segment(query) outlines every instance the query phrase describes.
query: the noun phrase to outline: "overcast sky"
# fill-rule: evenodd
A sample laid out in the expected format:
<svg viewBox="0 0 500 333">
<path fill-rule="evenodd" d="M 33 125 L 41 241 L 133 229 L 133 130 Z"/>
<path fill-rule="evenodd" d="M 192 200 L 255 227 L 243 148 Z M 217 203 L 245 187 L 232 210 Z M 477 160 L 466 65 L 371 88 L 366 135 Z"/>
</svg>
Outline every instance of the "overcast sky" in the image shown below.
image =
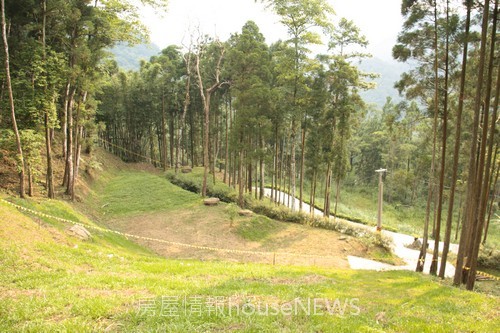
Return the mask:
<svg viewBox="0 0 500 333">
<path fill-rule="evenodd" d="M 159 17 L 149 10 L 144 10 L 144 23 L 151 29 L 151 40 L 161 48 L 172 44 L 181 45 L 184 37 L 187 43 L 187 32 L 189 28 L 199 26 L 201 31 L 205 34 L 216 36 L 225 41 L 232 33 L 239 32 L 246 21 L 251 20 L 255 21 L 266 38 L 268 44 L 287 37 L 286 31 L 279 22 L 277 16 L 265 9 L 263 5 L 252 0 L 169 0 L 169 10 L 163 17 Z M 370 42 L 368 49 L 373 55 L 387 60 L 391 58 L 391 50 L 402 24 L 402 19 L 400 13 L 401 0 L 328 0 L 336 12 L 336 18 L 344 17 L 355 22 Z"/>
</svg>

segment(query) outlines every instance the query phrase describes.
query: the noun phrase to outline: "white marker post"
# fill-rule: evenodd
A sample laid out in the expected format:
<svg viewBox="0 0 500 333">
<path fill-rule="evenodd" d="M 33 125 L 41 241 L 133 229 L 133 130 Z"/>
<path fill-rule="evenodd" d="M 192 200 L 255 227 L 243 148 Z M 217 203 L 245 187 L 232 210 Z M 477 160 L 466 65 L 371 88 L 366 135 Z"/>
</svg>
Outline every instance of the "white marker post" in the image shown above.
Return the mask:
<svg viewBox="0 0 500 333">
<path fill-rule="evenodd" d="M 379 173 L 379 183 L 378 204 L 378 209 L 377 224 L 377 228 L 376 230 L 380 232 L 382 229 L 382 218 L 383 198 L 383 174 L 388 170 L 386 169 L 381 169 L 374 171 L 378 173 Z"/>
</svg>

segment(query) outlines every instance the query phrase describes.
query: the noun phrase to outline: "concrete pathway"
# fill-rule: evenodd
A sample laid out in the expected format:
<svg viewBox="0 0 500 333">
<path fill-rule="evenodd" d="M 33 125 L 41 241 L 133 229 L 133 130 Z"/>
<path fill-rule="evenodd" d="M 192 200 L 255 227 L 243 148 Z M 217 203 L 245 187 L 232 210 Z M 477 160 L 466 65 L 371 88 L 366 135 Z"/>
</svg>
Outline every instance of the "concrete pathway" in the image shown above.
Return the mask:
<svg viewBox="0 0 500 333">
<path fill-rule="evenodd" d="M 348 256 L 348 261 L 352 269 L 362 269 L 382 271 L 385 270 L 407 270 L 414 271 L 416 267 L 419 255 L 419 250 L 410 249 L 406 246 L 413 243 L 415 237 L 405 234 L 382 230 L 382 234 L 393 240 L 393 253 L 406 262 L 407 265 L 395 266 L 368 259 L 352 256 Z M 280 199 L 280 203 L 288 207 L 292 207 L 292 200 L 295 200 L 295 210 L 299 210 L 299 199 L 288 196 L 288 194 L 278 191 Z M 376 231 L 375 227 L 353 222 L 343 219 L 338 218 L 336 219 L 357 228 L 366 229 L 372 232 Z M 454 276 L 455 267 L 447 262 L 445 276 L 450 277 Z M 427 253 L 424 269 L 424 273 L 428 273 L 432 259 L 432 255 Z M 458 244 L 450 244 L 450 253 L 457 253 L 458 249 Z M 306 213 L 310 213 L 310 204 L 303 203 L 302 211 Z M 323 216 L 323 212 L 315 208 L 314 215 L 319 216 Z M 271 189 L 266 188 L 264 193 L 266 197 L 270 197 Z M 429 240 L 429 249 L 432 251 L 434 247 L 434 241 Z M 439 242 L 440 252 L 443 247 L 443 242 Z M 329 218 L 333 220 L 332 216 Z"/>
</svg>

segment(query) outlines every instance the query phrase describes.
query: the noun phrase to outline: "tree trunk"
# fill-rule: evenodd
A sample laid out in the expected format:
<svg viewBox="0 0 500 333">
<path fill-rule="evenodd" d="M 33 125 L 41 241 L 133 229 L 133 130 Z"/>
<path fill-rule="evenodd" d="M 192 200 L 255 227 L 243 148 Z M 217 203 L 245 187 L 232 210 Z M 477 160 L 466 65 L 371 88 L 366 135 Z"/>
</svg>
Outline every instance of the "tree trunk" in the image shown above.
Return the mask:
<svg viewBox="0 0 500 333">
<path fill-rule="evenodd" d="M 168 162 L 167 155 L 167 150 L 168 152 L 167 145 L 167 141 L 166 124 L 166 120 L 165 99 L 165 95 L 163 90 L 162 92 L 162 115 L 161 124 L 162 144 L 162 158 L 163 170 L 166 171 L 167 167 L 167 160 Z"/>
<path fill-rule="evenodd" d="M 243 152 L 241 148 L 239 152 L 238 171 L 238 192 L 239 194 L 238 199 L 238 203 L 240 207 L 244 207 L 244 200 L 243 196 L 244 192 L 244 179 L 242 179 L 243 169 Z"/>
<path fill-rule="evenodd" d="M 325 180 L 325 185 L 324 206 L 324 212 L 323 216 L 325 217 L 329 217 L 330 213 L 330 196 L 331 176 L 332 172 L 331 171 L 331 163 L 329 162 L 327 166 L 327 168 Z"/>
<path fill-rule="evenodd" d="M 209 88 L 205 90 L 204 87 L 200 69 L 200 59 L 201 55 L 199 52 L 196 56 L 196 68 L 198 79 L 198 84 L 200 91 L 200 95 L 203 103 L 204 109 L 204 172 L 202 190 L 202 196 L 206 196 L 207 190 L 207 180 L 209 164 L 209 138 L 210 106 L 210 102 L 211 96 L 220 86 L 220 67 L 221 63 L 224 53 L 224 49 L 222 49 L 217 63 L 215 79 L 215 83 Z"/>
<path fill-rule="evenodd" d="M 83 95 L 79 101 L 78 100 L 76 119 L 74 138 L 75 143 L 75 147 L 73 167 L 74 169 L 72 173 L 72 179 L 70 183 L 72 184 L 73 188 L 71 191 L 71 200 L 75 200 L 75 193 L 74 188 L 78 175 L 79 165 L 83 135 L 83 125 L 80 124 L 81 120 L 80 121 L 81 115 L 81 104 L 86 102 L 87 94 L 86 90 Z"/>
<path fill-rule="evenodd" d="M 50 111 L 47 107 L 44 111 L 44 123 L 45 135 L 46 157 L 47 161 L 46 178 L 46 186 L 48 198 L 51 199 L 55 198 L 55 194 L 53 180 L 53 173 L 51 145 L 51 128 L 49 120 L 49 113 Z M 42 20 L 42 37 L 43 57 L 44 63 L 46 59 L 46 15 L 47 10 L 46 5 L 48 1 L 44 0 L 42 2 L 43 19 Z M 44 87 L 44 92 L 47 93 L 47 84 Z"/>
<path fill-rule="evenodd" d="M 296 126 L 296 122 L 294 119 L 292 122 L 291 136 L 290 138 L 291 142 L 291 146 L 290 151 L 291 149 L 290 166 L 290 181 L 289 200 L 291 195 L 292 199 L 293 198 L 290 206 L 293 213 L 296 209 L 295 204 L 296 182 L 296 176 L 295 178 L 296 172 L 296 133 L 297 131 Z"/>
<path fill-rule="evenodd" d="M 225 117 L 225 155 L 224 160 L 225 158 L 225 164 L 223 178 L 223 182 L 227 184 L 227 181 L 229 164 L 229 105 L 228 101 L 226 101 L 225 106 L 225 112 L 226 110 Z M 230 186 L 230 182 L 229 180 L 229 184 Z"/>
<path fill-rule="evenodd" d="M 447 31 L 446 35 L 445 58 L 445 72 L 444 103 L 443 108 L 444 110 L 442 132 L 442 145 L 439 186 L 436 224 L 433 257 L 430 269 L 430 274 L 435 275 L 437 274 L 439 251 L 439 247 L 441 227 L 444 188 L 444 184 L 446 168 L 447 133 L 448 121 L 448 92 L 449 70 L 449 34 Z M 446 25 L 449 25 L 449 1 L 447 1 L 446 8 Z M 442 261 L 443 269 L 445 268 L 446 264 Z"/>
<path fill-rule="evenodd" d="M 177 157 L 176 157 L 174 152 L 175 148 L 174 146 L 175 144 L 175 122 L 175 110 L 173 110 L 171 116 L 170 114 L 169 129 L 169 134 L 170 138 L 169 139 L 170 159 L 170 167 L 173 168 Z"/>
<path fill-rule="evenodd" d="M 276 124 L 274 128 L 275 132 L 274 133 L 274 140 L 275 144 L 274 151 L 275 158 L 274 171 L 274 200 L 277 204 L 279 201 L 278 197 L 279 169 L 280 164 L 279 155 L 279 137 L 278 124 Z"/>
<path fill-rule="evenodd" d="M 495 204 L 495 197 L 498 195 L 496 189 L 498 182 L 500 170 L 500 166 L 497 165 L 496 170 L 496 174 L 495 179 L 491 187 L 494 191 L 494 194 L 490 202 L 490 204 L 488 214 L 488 218 L 487 216 L 485 227 L 483 241 L 482 240 L 483 245 L 485 244 L 487 239 L 489 227 L 493 210 L 493 208 Z M 496 151 L 495 154 L 496 156 Z"/>
<path fill-rule="evenodd" d="M 301 162 L 300 175 L 299 204 L 299 211 L 302 211 L 303 201 L 303 194 L 304 182 L 304 178 L 305 150 L 306 130 L 305 125 L 304 126 L 302 130 L 301 141 Z"/>
<path fill-rule="evenodd" d="M 316 190 L 317 174 L 317 170 L 315 169 L 314 168 L 313 173 L 311 186 L 310 201 L 310 213 L 312 217 L 314 217 L 315 201 Z"/>
<path fill-rule="evenodd" d="M 66 84 L 65 93 L 63 103 L 63 107 L 62 109 L 63 113 L 61 119 L 61 130 L 63 134 L 63 138 L 62 153 L 63 159 L 66 160 L 67 154 L 67 119 L 68 107 L 70 103 L 71 83 L 71 82 L 68 78 L 68 82 Z M 67 176 L 65 175 L 63 179 L 63 186 L 67 185 L 66 184 L 64 178 Z"/>
<path fill-rule="evenodd" d="M 498 10 L 498 0 L 496 0 L 493 15 L 493 26 L 491 36 L 491 41 L 490 58 L 488 67 L 489 71 L 487 80 L 486 95 L 484 99 L 484 113 L 483 130 L 481 142 L 481 147 L 479 157 L 479 166 L 477 174 L 477 179 L 479 199 L 477 205 L 477 218 L 470 249 L 467 264 L 469 268 L 469 273 L 466 285 L 467 290 L 473 290 L 476 281 L 477 263 L 485 218 L 486 206 L 488 200 L 489 186 L 489 182 L 493 143 L 498 104 L 494 109 L 492 117 L 491 133 L 488 145 L 489 114 L 493 76 L 494 66 L 494 60 L 496 37 L 497 18 Z M 486 152 L 487 144 L 489 153 L 487 160 L 486 158 Z M 499 103 L 497 98 L 496 103 Z"/>
<path fill-rule="evenodd" d="M 183 111 L 178 125 L 178 134 L 176 148 L 176 156 L 177 158 L 175 168 L 175 172 L 177 173 L 180 166 L 179 155 L 179 150 L 181 145 L 181 141 L 183 134 L 185 123 L 185 118 L 190 104 L 190 100 L 191 66 L 191 44 L 190 46 L 185 59 L 186 69 L 187 71 L 186 90 L 183 107 Z"/>
<path fill-rule="evenodd" d="M 259 198 L 261 201 L 264 197 L 265 177 L 265 166 L 263 153 L 264 149 L 264 139 L 261 132 L 259 134 L 260 138 L 259 141 L 260 149 L 261 151 L 259 156 L 260 160 L 259 162 L 260 176 L 260 189 Z"/>
<path fill-rule="evenodd" d="M 469 251 L 475 224 L 478 203 L 477 201 L 479 196 L 477 192 L 478 185 L 476 175 L 478 170 L 476 165 L 478 136 L 479 128 L 479 122 L 482 100 L 482 94 L 484 79 L 485 62 L 488 27 L 489 5 L 489 0 L 485 0 L 484 4 L 482 28 L 481 38 L 480 55 L 478 70 L 478 77 L 474 107 L 474 112 L 473 131 L 471 137 L 471 148 L 469 158 L 469 171 L 466 201 L 467 202 L 460 240 L 455 273 L 454 278 L 454 284 L 459 285 L 462 281 L 466 281 L 470 271 L 470 266 L 464 269 L 464 259 L 466 255 L 470 255 Z M 467 264 L 470 264 L 470 258 L 467 258 Z"/>
<path fill-rule="evenodd" d="M 338 203 L 340 195 L 340 179 L 339 176 L 336 180 L 336 195 L 334 211 L 334 221 L 336 221 L 337 215 L 337 211 Z"/>
<path fill-rule="evenodd" d="M 426 213 L 424 225 L 424 230 L 422 244 L 419 255 L 419 258 L 417 262 L 416 272 L 423 272 L 427 251 L 430 220 L 431 205 L 434 199 L 435 171 L 437 138 L 438 108 L 439 98 L 438 91 L 439 93 L 438 70 L 438 54 L 437 50 L 438 46 L 437 25 L 437 10 L 436 3 L 434 3 L 434 77 L 434 108 L 433 131 L 433 145 L 431 165 L 429 176 L 429 184 L 426 208 Z M 434 234 L 434 226 L 433 228 L 433 236 Z"/>
<path fill-rule="evenodd" d="M 68 119 L 67 121 L 68 123 L 67 148 L 66 159 L 65 175 L 66 183 L 66 194 L 73 198 L 74 182 L 73 184 L 74 179 L 73 174 L 74 171 L 73 166 L 73 138 L 74 140 L 73 133 L 73 110 L 75 90 L 74 88 L 71 94 L 67 115 Z"/>
<path fill-rule="evenodd" d="M 455 193 L 458 174 L 458 166 L 461 141 L 461 128 L 465 94 L 465 85 L 467 65 L 468 45 L 472 0 L 467 1 L 467 13 L 465 31 L 465 40 L 463 52 L 462 69 L 460 83 L 459 102 L 457 116 L 457 120 L 455 138 L 455 142 L 453 162 L 453 167 L 449 200 L 446 227 L 442 255 L 442 259 L 439 273 L 439 277 L 444 278 L 447 258 L 450 244 Z"/>
<path fill-rule="evenodd" d="M 5 59 L 6 80 L 9 97 L 9 101 L 10 105 L 12 125 L 16 140 L 17 150 L 19 161 L 19 173 L 20 185 L 19 189 L 20 197 L 23 198 L 25 197 L 25 172 L 24 159 L 20 136 L 19 130 L 18 130 L 15 112 L 15 107 L 12 87 L 10 71 L 10 61 L 6 27 L 5 8 L 5 1 L 1 0 L 2 30 L 2 36 L 4 45 Z"/>
</svg>

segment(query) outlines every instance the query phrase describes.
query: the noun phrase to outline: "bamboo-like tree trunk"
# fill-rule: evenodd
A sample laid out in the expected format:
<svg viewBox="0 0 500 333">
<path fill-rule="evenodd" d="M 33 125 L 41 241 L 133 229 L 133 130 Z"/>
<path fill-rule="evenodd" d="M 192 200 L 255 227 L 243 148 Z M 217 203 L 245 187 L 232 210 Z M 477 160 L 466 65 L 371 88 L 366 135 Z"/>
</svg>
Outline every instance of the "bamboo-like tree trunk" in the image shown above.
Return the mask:
<svg viewBox="0 0 500 333">
<path fill-rule="evenodd" d="M 263 153 L 264 147 L 264 140 L 261 130 L 259 133 L 260 138 L 259 139 L 259 144 L 260 152 L 259 159 L 260 181 L 260 185 L 259 200 L 263 200 L 264 196 L 265 178 L 265 166 Z"/>
<path fill-rule="evenodd" d="M 47 162 L 46 177 L 46 182 L 47 196 L 51 199 L 55 198 L 55 195 L 53 179 L 52 153 L 51 142 L 51 128 L 49 120 L 49 113 L 50 111 L 47 107 L 44 111 L 44 122 L 45 136 L 46 158 Z M 42 38 L 43 58 L 44 64 L 46 60 L 46 30 L 47 0 L 43 0 L 42 3 Z M 44 92 L 47 93 L 47 87 L 45 84 L 44 88 Z"/>
<path fill-rule="evenodd" d="M 300 185 L 299 194 L 299 211 L 302 211 L 303 203 L 303 197 L 304 181 L 305 151 L 306 131 L 305 124 L 302 130 L 301 141 L 301 161 L 299 187 Z"/>
<path fill-rule="evenodd" d="M 14 100 L 11 80 L 10 69 L 10 59 L 6 28 L 5 5 L 5 1 L 1 0 L 2 30 L 2 35 L 4 47 L 5 59 L 4 63 L 6 72 L 6 80 L 9 97 L 9 100 L 11 112 L 11 117 L 14 134 L 15 134 L 17 150 L 19 161 L 19 175 L 20 185 L 19 189 L 20 197 L 23 198 L 25 197 L 25 172 L 24 159 L 20 135 L 17 125 Z"/>
<path fill-rule="evenodd" d="M 168 149 L 167 148 L 167 143 L 166 122 L 166 115 L 165 98 L 165 94 L 163 90 L 162 91 L 162 111 L 161 124 L 162 146 L 162 158 L 163 170 L 166 171 L 167 167 L 167 160 L 168 162 L 167 153 Z"/>
<path fill-rule="evenodd" d="M 328 162 L 327 169 L 325 176 L 325 185 L 324 206 L 324 212 L 323 216 L 325 217 L 329 217 L 330 213 L 330 203 L 331 183 L 331 177 L 332 173 L 331 168 L 331 164 L 332 163 Z"/>
<path fill-rule="evenodd" d="M 74 182 L 73 184 L 74 179 L 73 175 L 74 173 L 73 164 L 74 136 L 73 115 L 75 88 L 70 95 L 67 117 L 67 148 L 65 170 L 65 179 L 66 191 L 65 193 L 71 197 L 73 196 Z"/>
<path fill-rule="evenodd" d="M 181 140 L 183 136 L 183 133 L 185 125 L 185 120 L 187 112 L 189 108 L 190 102 L 190 97 L 191 75 L 191 46 L 190 44 L 186 57 L 184 57 L 187 74 L 186 86 L 185 89 L 186 89 L 182 113 L 179 121 L 178 128 L 177 140 L 176 149 L 176 157 L 177 157 L 175 165 L 175 171 L 177 174 L 179 167 L 180 169 L 179 151 L 181 144 Z"/>
</svg>

